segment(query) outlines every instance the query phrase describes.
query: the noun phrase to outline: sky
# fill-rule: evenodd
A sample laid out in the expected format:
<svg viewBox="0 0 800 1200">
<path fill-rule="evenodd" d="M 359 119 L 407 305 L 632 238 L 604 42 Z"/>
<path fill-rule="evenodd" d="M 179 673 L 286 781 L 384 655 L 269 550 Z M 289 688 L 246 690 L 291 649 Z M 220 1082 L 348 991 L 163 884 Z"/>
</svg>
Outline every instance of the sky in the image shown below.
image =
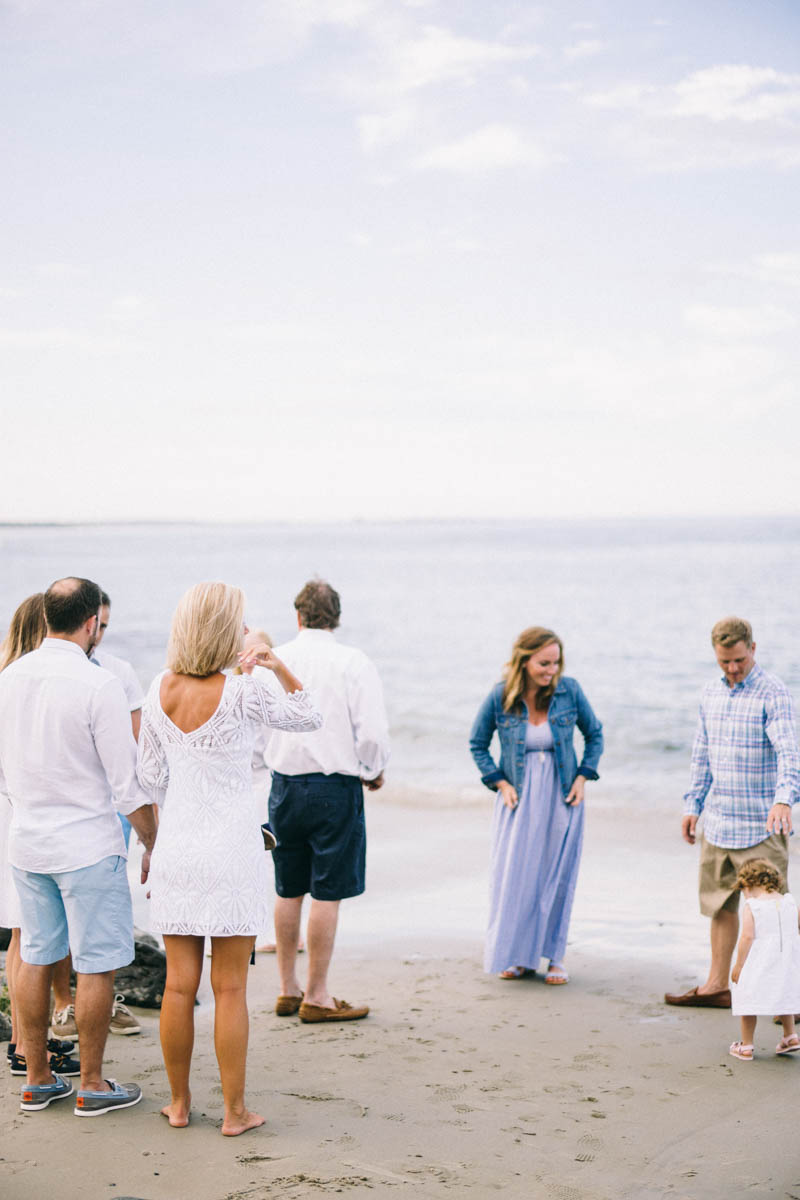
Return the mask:
<svg viewBox="0 0 800 1200">
<path fill-rule="evenodd" d="M 97 0 L 0 0 L 0 86 L 3 177 L 0 270 L 0 521 L 187 519 L 235 521 L 798 513 L 800 225 L 800 7 L 792 0 L 557 0 Z"/>
</svg>

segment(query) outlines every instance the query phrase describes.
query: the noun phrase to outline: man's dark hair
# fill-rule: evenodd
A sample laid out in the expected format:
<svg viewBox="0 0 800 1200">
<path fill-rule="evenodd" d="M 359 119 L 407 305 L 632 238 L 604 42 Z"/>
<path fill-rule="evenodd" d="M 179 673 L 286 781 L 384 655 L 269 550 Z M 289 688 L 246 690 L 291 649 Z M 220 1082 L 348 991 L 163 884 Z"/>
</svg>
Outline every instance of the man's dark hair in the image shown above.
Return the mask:
<svg viewBox="0 0 800 1200">
<path fill-rule="evenodd" d="M 110 598 L 106 592 L 101 590 L 101 605 L 107 607 L 111 608 L 111 602 Z"/>
<path fill-rule="evenodd" d="M 300 617 L 304 628 L 334 630 L 339 624 L 341 610 L 340 597 L 330 584 L 320 579 L 314 579 L 306 583 L 294 600 L 294 606 Z"/>
<path fill-rule="evenodd" d="M 44 610 L 48 631 L 52 633 L 73 634 L 88 620 L 97 614 L 101 604 L 101 590 L 97 584 L 89 580 L 75 577 L 68 577 L 52 583 L 44 595 Z"/>
</svg>

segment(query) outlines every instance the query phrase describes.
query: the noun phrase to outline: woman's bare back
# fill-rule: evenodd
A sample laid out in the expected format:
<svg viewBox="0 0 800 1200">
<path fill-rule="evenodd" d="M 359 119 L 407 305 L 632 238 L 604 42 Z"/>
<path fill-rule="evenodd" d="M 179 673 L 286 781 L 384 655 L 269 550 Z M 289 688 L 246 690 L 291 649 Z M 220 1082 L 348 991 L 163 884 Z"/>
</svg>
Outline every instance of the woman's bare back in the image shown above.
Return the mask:
<svg viewBox="0 0 800 1200">
<path fill-rule="evenodd" d="M 205 677 L 195 677 L 167 672 L 162 679 L 159 697 L 161 706 L 165 714 L 174 725 L 184 733 L 191 733 L 207 723 L 215 713 L 220 703 L 225 683 L 225 676 L 220 673 Z"/>
</svg>

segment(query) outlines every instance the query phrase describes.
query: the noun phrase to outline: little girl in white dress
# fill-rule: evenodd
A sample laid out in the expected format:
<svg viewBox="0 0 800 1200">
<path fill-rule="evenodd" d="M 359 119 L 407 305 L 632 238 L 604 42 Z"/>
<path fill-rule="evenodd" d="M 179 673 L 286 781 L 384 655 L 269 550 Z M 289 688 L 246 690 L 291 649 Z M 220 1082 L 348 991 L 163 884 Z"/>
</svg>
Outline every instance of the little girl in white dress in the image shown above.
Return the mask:
<svg viewBox="0 0 800 1200">
<path fill-rule="evenodd" d="M 800 918 L 797 904 L 790 894 L 781 895 L 782 880 L 778 870 L 764 859 L 753 858 L 745 862 L 738 874 L 738 884 L 745 897 L 737 959 L 732 972 L 732 1012 L 741 1018 L 741 1040 L 731 1044 L 729 1054 L 744 1061 L 753 1060 L 753 1040 L 758 1016 L 780 1015 L 784 1035 L 776 1048 L 776 1054 L 784 1055 L 800 1051 L 800 1041 L 795 1031 L 794 1014 L 800 1011 Z"/>
</svg>

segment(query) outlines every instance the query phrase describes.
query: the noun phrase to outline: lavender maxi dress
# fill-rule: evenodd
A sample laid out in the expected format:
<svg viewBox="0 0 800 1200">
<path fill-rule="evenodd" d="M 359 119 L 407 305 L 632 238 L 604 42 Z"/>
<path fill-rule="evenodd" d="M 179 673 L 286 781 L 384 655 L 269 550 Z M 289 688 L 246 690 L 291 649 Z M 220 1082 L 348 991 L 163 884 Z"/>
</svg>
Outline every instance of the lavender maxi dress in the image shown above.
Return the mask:
<svg viewBox="0 0 800 1200">
<path fill-rule="evenodd" d="M 525 769 L 516 810 L 507 809 L 498 793 L 495 803 L 491 865 L 490 913 L 484 963 L 486 972 L 497 973 L 515 965 L 537 969 L 542 956 L 560 963 L 564 954 L 582 847 L 584 823 L 584 805 L 572 806 L 565 804 L 554 759 L 554 741 L 549 721 L 537 727 L 527 722 L 525 734 Z"/>
</svg>

